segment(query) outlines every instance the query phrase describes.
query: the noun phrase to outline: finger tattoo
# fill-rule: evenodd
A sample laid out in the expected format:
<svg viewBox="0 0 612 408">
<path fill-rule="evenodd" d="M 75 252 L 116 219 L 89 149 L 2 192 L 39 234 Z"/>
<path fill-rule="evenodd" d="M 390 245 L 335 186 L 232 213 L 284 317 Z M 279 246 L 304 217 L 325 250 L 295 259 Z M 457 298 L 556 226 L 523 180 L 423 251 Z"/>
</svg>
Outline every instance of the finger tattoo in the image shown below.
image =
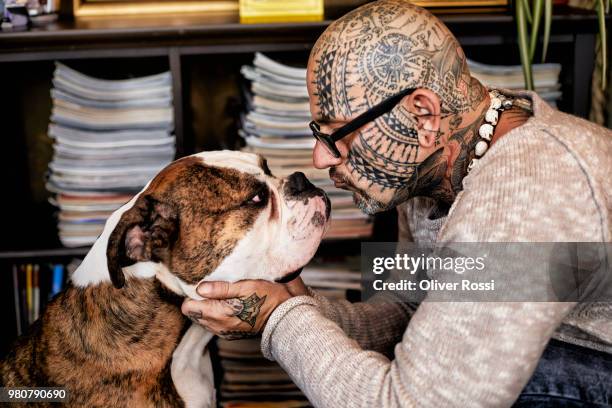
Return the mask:
<svg viewBox="0 0 612 408">
<path fill-rule="evenodd" d="M 202 319 L 203 316 L 201 311 L 190 311 L 186 314 L 189 318 L 191 320 L 197 324 L 199 319 Z"/>
</svg>

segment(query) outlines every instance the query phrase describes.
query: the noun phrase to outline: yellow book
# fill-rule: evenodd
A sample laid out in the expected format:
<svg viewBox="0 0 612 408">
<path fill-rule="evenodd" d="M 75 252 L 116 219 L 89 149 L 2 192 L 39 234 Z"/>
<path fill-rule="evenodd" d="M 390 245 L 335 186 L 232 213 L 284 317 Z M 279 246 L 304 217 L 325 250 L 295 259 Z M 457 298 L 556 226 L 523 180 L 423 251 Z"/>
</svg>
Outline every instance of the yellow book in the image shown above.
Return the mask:
<svg viewBox="0 0 612 408">
<path fill-rule="evenodd" d="M 317 21 L 322 20 L 324 15 L 323 0 L 239 0 L 239 10 L 241 23 L 259 23 L 282 22 L 294 22 Z"/>
<path fill-rule="evenodd" d="M 32 265 L 27 263 L 26 270 L 26 299 L 27 309 L 28 323 L 32 324 L 33 312 L 33 303 L 32 280 Z"/>
</svg>

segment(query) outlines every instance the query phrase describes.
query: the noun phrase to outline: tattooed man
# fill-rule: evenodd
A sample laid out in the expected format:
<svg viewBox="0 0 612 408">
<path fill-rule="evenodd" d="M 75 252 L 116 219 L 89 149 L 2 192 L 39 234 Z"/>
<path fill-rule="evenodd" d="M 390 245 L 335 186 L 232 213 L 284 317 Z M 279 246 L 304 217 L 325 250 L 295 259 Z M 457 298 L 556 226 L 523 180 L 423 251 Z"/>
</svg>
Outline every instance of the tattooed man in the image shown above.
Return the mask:
<svg viewBox="0 0 612 408">
<path fill-rule="evenodd" d="M 313 133 L 318 140 L 312 155 L 315 168 L 328 168 L 335 186 L 353 191 L 355 203 L 367 214 L 396 207 L 399 213 L 400 241 L 435 242 L 608 242 L 612 241 L 612 134 L 608 130 L 552 109 L 534 93 L 487 89 L 470 75 L 464 54 L 456 39 L 436 17 L 404 0 L 380 0 L 358 8 L 331 24 L 315 44 L 310 56 L 307 73 Z M 183 311 L 214 332 L 233 339 L 261 334 L 263 355 L 280 363 L 316 407 L 424 407 L 583 406 L 607 406 L 612 403 L 612 303 L 540 302 L 424 302 L 417 306 L 403 302 L 355 303 L 328 300 L 307 288 L 298 277 L 287 285 L 245 280 L 231 285 L 219 282 L 202 283 L 197 291 L 208 300 L 184 302 Z M 606 273 L 612 277 L 608 258 Z"/>
</svg>

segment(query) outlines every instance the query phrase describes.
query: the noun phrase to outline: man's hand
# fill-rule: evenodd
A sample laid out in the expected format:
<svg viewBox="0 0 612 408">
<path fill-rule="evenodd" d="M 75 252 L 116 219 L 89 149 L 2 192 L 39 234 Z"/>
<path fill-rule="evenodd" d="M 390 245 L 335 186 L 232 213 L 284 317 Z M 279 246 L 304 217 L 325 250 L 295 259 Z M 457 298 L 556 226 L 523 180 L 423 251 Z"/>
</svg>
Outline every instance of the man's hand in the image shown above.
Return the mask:
<svg viewBox="0 0 612 408">
<path fill-rule="evenodd" d="M 220 337 L 232 340 L 254 337 L 261 333 L 269 317 L 278 305 L 294 296 L 307 294 L 307 290 L 301 279 L 297 278 L 286 284 L 274 283 L 261 280 L 248 280 L 231 283 L 219 281 L 215 282 L 202 282 L 197 289 L 197 293 L 206 299 L 201 301 L 186 299 L 182 306 L 182 312 L 192 320 Z"/>
</svg>

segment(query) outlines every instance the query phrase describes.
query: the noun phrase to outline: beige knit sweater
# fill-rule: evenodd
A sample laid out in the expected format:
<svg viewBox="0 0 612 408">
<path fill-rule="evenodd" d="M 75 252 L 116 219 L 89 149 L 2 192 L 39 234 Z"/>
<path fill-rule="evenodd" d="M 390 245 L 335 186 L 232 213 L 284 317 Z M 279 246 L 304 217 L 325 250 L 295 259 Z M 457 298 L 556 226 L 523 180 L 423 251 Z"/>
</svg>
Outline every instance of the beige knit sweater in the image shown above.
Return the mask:
<svg viewBox="0 0 612 408">
<path fill-rule="evenodd" d="M 547 343 L 552 336 L 571 342 L 612 352 L 612 304 L 583 305 L 545 302 L 483 303 L 423 302 L 418 308 L 399 303 L 373 304 L 330 301 L 314 294 L 293 298 L 280 305 L 271 316 L 263 333 L 262 350 L 266 358 L 277 360 L 316 407 L 480 407 L 511 406 L 529 379 Z M 412 200 L 400 208 L 400 239 L 429 240 L 456 242 L 611 242 L 612 233 L 612 132 L 580 119 L 555 111 L 533 93 L 522 93 L 533 101 L 534 116 L 496 142 L 464 181 L 464 189 L 458 196 L 446 218 L 431 220 L 426 216 L 431 209 L 431 202 L 422 199 Z M 394 360 L 386 358 L 394 346 Z"/>
</svg>

